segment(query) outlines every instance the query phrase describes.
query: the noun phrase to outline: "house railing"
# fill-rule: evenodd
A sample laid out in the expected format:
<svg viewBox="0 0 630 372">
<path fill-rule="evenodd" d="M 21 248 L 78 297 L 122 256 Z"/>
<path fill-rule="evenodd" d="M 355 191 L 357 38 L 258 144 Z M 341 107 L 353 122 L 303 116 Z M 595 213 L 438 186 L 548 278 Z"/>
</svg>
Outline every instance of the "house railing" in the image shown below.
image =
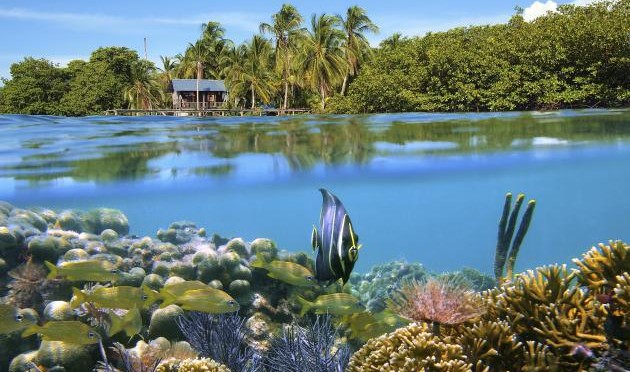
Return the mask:
<svg viewBox="0 0 630 372">
<path fill-rule="evenodd" d="M 199 106 L 197 108 L 197 102 L 193 102 L 181 101 L 180 102 L 174 103 L 174 109 L 193 109 L 204 110 L 209 109 L 218 108 L 222 107 L 223 103 L 224 102 L 199 102 Z"/>
</svg>

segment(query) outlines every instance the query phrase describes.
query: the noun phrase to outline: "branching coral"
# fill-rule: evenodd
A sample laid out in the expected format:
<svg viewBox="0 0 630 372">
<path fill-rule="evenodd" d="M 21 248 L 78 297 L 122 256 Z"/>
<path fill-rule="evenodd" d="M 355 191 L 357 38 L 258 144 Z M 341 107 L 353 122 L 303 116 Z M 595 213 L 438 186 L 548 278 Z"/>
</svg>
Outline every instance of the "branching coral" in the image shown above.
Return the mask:
<svg viewBox="0 0 630 372">
<path fill-rule="evenodd" d="M 389 334 L 370 340 L 351 357 L 347 372 L 365 372 L 370 371 L 393 372 L 439 371 L 463 372 L 472 370 L 472 365 L 468 363 L 461 346 L 451 342 L 450 338 L 441 338 L 429 332 L 427 325 L 414 323 L 406 327 L 401 328 Z"/>
<path fill-rule="evenodd" d="M 392 295 L 389 305 L 394 312 L 405 318 L 418 322 L 422 321 L 432 323 L 434 332 L 439 335 L 439 328 L 441 324 L 455 325 L 481 316 L 485 311 L 485 307 L 480 295 L 458 282 L 450 280 L 430 278 L 425 284 L 414 281 L 403 283 L 400 289 Z"/>
<path fill-rule="evenodd" d="M 177 323 L 182 332 L 190 343 L 202 356 L 211 358 L 216 361 L 225 365 L 234 371 L 255 371 L 258 367 L 259 358 L 255 351 L 247 342 L 247 329 L 245 325 L 245 319 L 236 314 L 225 314 L 215 315 L 197 312 L 190 312 L 187 317 L 178 317 Z"/>
<path fill-rule="evenodd" d="M 548 345 L 557 350 L 557 355 L 567 354 L 572 347 L 580 343 L 591 348 L 599 348 L 604 340 L 603 330 L 604 312 L 600 305 L 590 296 L 574 284 L 576 272 L 567 270 L 566 265 L 560 266 L 555 265 L 531 270 L 516 277 L 513 282 L 509 283 L 494 291 L 490 291 L 485 294 L 487 302 L 490 307 L 489 316 L 505 320 L 511 324 L 511 328 L 525 341 L 531 340 Z"/>
<path fill-rule="evenodd" d="M 301 326 L 293 324 L 284 329 L 282 336 L 274 338 L 271 342 L 270 349 L 263 360 L 263 364 L 270 372 L 336 372 L 345 370 L 350 356 L 349 348 L 345 345 L 338 346 L 334 345 L 338 337 L 337 331 L 330 322 L 330 316 L 318 316 L 314 322 Z"/>
<path fill-rule="evenodd" d="M 462 329 L 456 343 L 462 346 L 464 354 L 468 356 L 468 361 L 475 366 L 476 370 L 503 371 L 515 369 L 521 362 L 523 354 L 522 344 L 516 338 L 508 323 L 504 321 L 481 321 L 476 323 L 471 327 L 467 327 Z"/>
<path fill-rule="evenodd" d="M 616 277 L 626 272 L 630 272 L 630 246 L 621 241 L 610 241 L 608 245 L 601 243 L 584 254 L 582 260 L 574 259 L 573 262 L 578 266 L 579 270 L 577 278 L 580 285 L 588 286 L 593 293 L 607 293 L 613 290 L 617 282 Z"/>
</svg>

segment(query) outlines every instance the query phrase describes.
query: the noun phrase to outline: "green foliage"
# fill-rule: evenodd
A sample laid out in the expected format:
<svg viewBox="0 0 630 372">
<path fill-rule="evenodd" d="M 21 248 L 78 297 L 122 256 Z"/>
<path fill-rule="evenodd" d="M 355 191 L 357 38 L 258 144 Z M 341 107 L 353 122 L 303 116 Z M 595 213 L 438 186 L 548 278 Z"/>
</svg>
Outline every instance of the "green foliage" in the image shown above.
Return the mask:
<svg viewBox="0 0 630 372">
<path fill-rule="evenodd" d="M 0 97 L 0 112 L 26 114 L 60 114 L 59 107 L 59 101 L 68 89 L 66 73 L 51 62 L 44 59 L 35 59 L 27 56 L 23 61 L 12 64 L 10 70 L 13 79 L 6 81 Z"/>
<path fill-rule="evenodd" d="M 520 15 L 515 15 L 507 24 L 452 29 L 446 32 L 430 33 L 421 38 L 406 39 L 396 35 L 383 41 L 374 58 L 363 66 L 355 81 L 350 85 L 347 97 L 336 97 L 331 100 L 328 110 L 342 113 L 416 111 L 493 111 L 568 108 L 576 107 L 621 106 L 630 104 L 630 41 L 630 0 L 601 2 L 583 7 L 568 5 L 560 7 L 558 12 L 541 17 L 530 23 L 524 21 Z"/>
</svg>

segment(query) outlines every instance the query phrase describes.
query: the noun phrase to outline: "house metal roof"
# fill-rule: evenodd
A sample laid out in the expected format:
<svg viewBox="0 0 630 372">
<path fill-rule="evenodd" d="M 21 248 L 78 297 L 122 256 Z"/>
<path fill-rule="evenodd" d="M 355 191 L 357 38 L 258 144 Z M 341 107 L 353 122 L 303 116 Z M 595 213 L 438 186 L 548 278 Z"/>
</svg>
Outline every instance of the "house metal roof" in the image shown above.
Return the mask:
<svg viewBox="0 0 630 372">
<path fill-rule="evenodd" d="M 199 91 L 223 92 L 227 92 L 225 85 L 223 80 L 199 79 Z M 173 79 L 172 82 L 173 90 L 178 92 L 185 91 L 197 91 L 197 79 Z"/>
</svg>

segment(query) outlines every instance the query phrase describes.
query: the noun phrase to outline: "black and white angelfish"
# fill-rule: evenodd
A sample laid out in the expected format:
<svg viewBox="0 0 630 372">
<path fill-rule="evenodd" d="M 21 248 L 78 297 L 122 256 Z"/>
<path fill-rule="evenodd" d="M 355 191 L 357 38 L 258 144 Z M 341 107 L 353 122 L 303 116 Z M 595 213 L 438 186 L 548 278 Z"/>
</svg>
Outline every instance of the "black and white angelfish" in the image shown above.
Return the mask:
<svg viewBox="0 0 630 372">
<path fill-rule="evenodd" d="M 330 284 L 341 278 L 344 285 L 348 280 L 351 272 L 358 257 L 358 252 L 361 246 L 358 242 L 358 236 L 355 232 L 349 216 L 341 201 L 335 195 L 324 189 L 319 189 L 323 197 L 323 202 L 320 214 L 320 231 L 314 225 L 311 237 L 313 249 L 317 251 L 315 266 L 315 278 L 320 282 Z"/>
</svg>

